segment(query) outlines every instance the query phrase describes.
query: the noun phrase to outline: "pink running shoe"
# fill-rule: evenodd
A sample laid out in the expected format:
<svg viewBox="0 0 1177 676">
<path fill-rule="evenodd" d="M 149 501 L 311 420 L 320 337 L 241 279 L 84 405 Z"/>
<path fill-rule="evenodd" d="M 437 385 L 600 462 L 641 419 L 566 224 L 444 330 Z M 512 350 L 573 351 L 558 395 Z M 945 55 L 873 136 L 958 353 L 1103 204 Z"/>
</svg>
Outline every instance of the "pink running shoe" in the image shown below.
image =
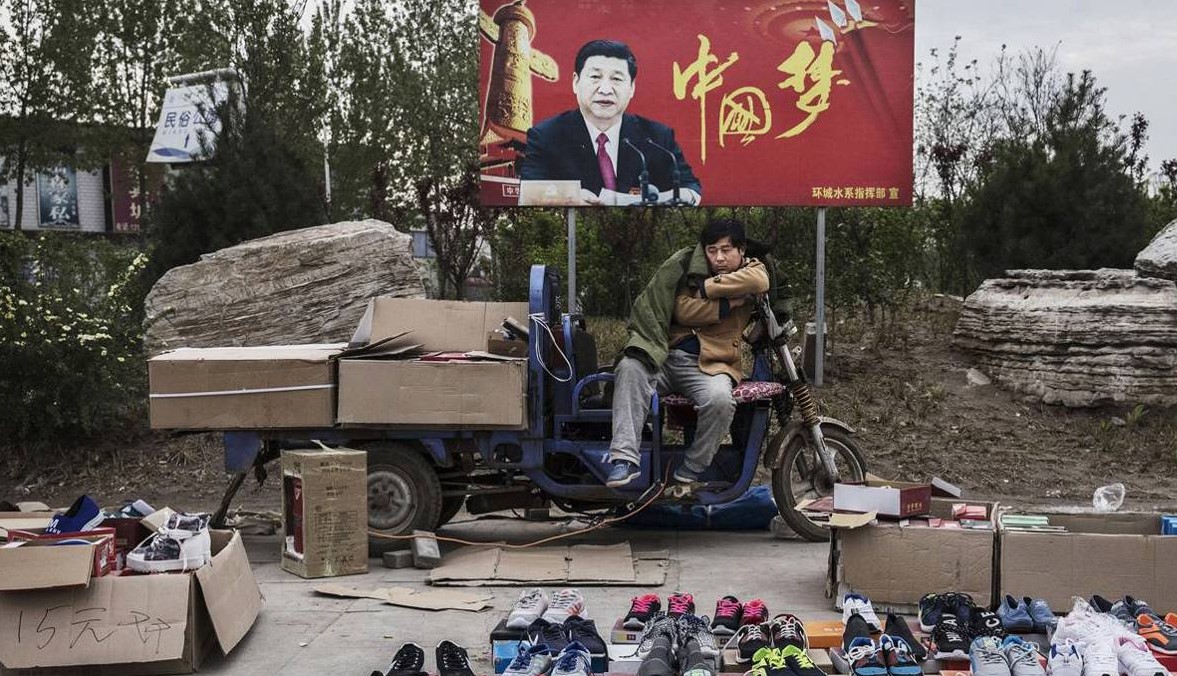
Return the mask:
<svg viewBox="0 0 1177 676">
<path fill-rule="evenodd" d="M 741 624 L 762 624 L 768 621 L 768 612 L 765 603 L 759 599 L 754 599 L 744 603 Z"/>
<path fill-rule="evenodd" d="M 742 605 L 736 597 L 728 595 L 721 598 L 717 603 L 711 626 L 712 634 L 730 636 L 735 634 L 740 625 L 740 621 L 742 614 Z"/>
<path fill-rule="evenodd" d="M 660 598 L 655 594 L 648 594 L 632 598 L 630 610 L 623 620 L 623 627 L 635 630 L 643 630 L 646 625 L 661 609 Z"/>
<path fill-rule="evenodd" d="M 676 618 L 685 614 L 694 614 L 695 610 L 695 603 L 692 595 L 688 593 L 676 593 L 668 596 L 668 616 Z"/>
</svg>

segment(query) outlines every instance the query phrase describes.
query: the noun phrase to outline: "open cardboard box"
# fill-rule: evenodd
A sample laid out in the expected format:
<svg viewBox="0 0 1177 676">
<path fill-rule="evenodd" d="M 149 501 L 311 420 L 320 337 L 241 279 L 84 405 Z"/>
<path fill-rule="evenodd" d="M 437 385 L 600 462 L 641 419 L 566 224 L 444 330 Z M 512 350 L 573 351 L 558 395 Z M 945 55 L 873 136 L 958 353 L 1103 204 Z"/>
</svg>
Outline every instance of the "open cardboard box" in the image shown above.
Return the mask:
<svg viewBox="0 0 1177 676">
<path fill-rule="evenodd" d="M 1172 575 L 1177 566 L 1177 535 L 1161 535 L 1161 515 L 1146 513 L 1053 513 L 1035 510 L 1034 514 L 1048 514 L 1051 525 L 1065 526 L 1067 532 L 1011 530 L 999 524 L 1001 592 L 1044 599 L 1057 613 L 1070 611 L 1072 597 L 1099 594 L 1112 598 L 1130 595 L 1145 599 L 1156 609 L 1177 609 L 1177 588 L 1172 585 Z"/>
<path fill-rule="evenodd" d="M 929 592 L 957 591 L 969 593 L 979 606 L 988 606 L 995 597 L 997 536 L 994 529 L 929 527 L 926 520 L 897 521 L 875 520 L 871 514 L 861 515 L 834 515 L 849 518 L 831 519 L 832 530 L 831 545 L 827 574 L 827 596 L 833 596 L 839 606 L 845 593 L 852 590 L 868 595 L 876 608 L 907 612 L 917 605 L 920 597 Z M 984 505 L 989 519 L 996 513 L 998 504 L 971 500 L 933 498 L 930 502 L 931 517 L 951 521 L 953 503 Z"/>
<path fill-rule="evenodd" d="M 46 565 L 48 573 L 59 572 L 61 579 L 40 582 L 42 588 L 0 592 L 0 664 L 9 669 L 44 669 L 46 673 L 60 673 L 64 668 L 77 667 L 85 674 L 173 674 L 193 672 L 215 643 L 228 654 L 252 627 L 263 601 L 239 534 L 231 531 L 211 531 L 213 561 L 190 574 L 125 575 L 94 578 L 78 583 L 57 565 Z M 62 560 L 74 557 L 83 547 L 60 547 Z M 0 580 L 19 571 L 0 569 Z"/>
</svg>

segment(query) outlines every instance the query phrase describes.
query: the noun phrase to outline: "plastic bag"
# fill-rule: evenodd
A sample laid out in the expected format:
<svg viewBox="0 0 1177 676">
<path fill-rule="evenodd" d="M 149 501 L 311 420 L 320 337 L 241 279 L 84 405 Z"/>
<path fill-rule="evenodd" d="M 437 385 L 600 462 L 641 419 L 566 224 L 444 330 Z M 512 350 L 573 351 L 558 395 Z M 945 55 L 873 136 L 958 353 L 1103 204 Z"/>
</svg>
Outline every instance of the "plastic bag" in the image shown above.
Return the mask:
<svg viewBox="0 0 1177 676">
<path fill-rule="evenodd" d="M 1125 497 L 1126 489 L 1123 483 L 1115 483 L 1095 489 L 1093 496 L 1093 506 L 1096 512 L 1111 512 L 1120 508 L 1123 503 Z"/>
</svg>

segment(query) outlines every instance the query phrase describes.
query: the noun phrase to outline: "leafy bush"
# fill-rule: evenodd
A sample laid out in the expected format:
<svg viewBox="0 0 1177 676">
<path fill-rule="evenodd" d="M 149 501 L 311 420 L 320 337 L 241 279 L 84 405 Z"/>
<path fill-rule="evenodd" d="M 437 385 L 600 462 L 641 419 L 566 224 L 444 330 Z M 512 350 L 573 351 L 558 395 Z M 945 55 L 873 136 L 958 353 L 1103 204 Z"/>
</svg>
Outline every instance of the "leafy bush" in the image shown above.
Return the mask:
<svg viewBox="0 0 1177 676">
<path fill-rule="evenodd" d="M 45 233 L 33 239 L 19 233 L 1 233 L 0 238 L 0 377 L 0 425 L 1 445 L 14 445 L 20 461 L 28 462 L 37 451 L 49 447 L 72 447 L 108 433 L 130 430 L 143 418 L 145 379 L 141 329 L 144 288 L 140 278 L 148 257 L 137 249 L 90 237 Z"/>
</svg>

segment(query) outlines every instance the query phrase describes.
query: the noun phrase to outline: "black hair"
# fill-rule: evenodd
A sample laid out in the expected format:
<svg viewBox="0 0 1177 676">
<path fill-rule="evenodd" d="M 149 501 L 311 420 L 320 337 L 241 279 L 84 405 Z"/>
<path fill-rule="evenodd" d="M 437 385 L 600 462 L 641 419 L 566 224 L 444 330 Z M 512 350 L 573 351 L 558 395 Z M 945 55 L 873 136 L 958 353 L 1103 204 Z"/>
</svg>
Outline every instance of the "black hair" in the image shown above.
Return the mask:
<svg viewBox="0 0 1177 676">
<path fill-rule="evenodd" d="M 620 41 L 599 39 L 585 43 L 578 52 L 575 59 L 575 73 L 579 76 L 583 69 L 587 59 L 593 56 L 602 56 L 621 59 L 627 62 L 631 80 L 636 80 L 637 72 L 636 58 L 628 45 Z"/>
<path fill-rule="evenodd" d="M 745 229 L 742 223 L 734 219 L 723 218 L 710 221 L 699 234 L 699 243 L 705 247 L 715 243 L 725 237 L 729 237 L 732 245 L 738 248 L 745 248 L 747 244 Z"/>
</svg>

